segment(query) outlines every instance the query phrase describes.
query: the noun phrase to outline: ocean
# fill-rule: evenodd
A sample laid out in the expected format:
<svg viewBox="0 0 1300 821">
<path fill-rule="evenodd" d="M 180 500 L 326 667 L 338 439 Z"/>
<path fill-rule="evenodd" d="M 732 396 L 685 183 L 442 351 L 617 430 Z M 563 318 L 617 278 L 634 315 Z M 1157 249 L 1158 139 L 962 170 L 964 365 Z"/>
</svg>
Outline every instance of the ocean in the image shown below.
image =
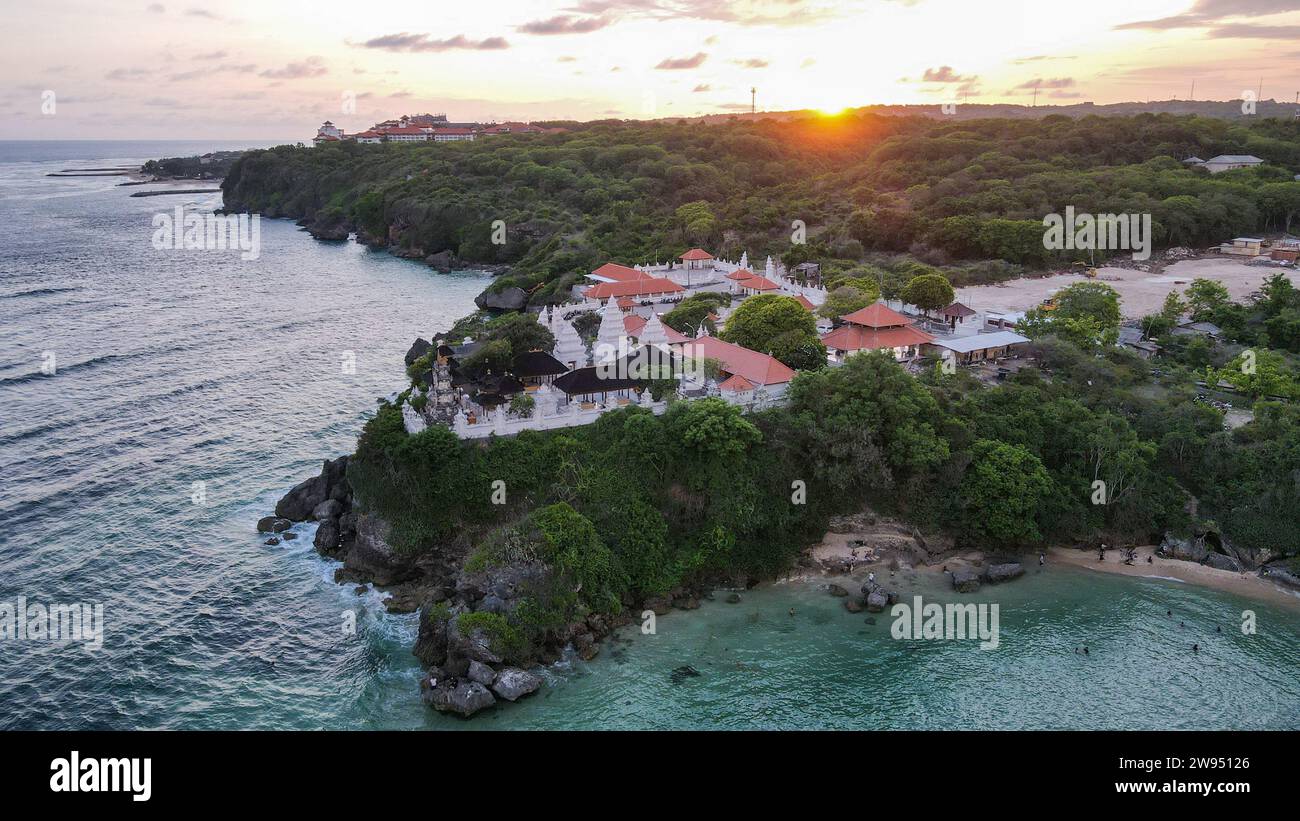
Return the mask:
<svg viewBox="0 0 1300 821">
<path fill-rule="evenodd" d="M 0 523 L 0 602 L 102 605 L 103 647 L 37 638 L 0 640 L 0 729 L 256 728 L 399 729 L 830 728 L 1297 728 L 1300 720 L 1300 612 L 1160 579 L 1128 579 L 1050 565 L 974 598 L 1000 604 L 1000 643 L 994 651 L 970 641 L 894 640 L 889 615 L 850 614 L 815 581 L 787 581 L 747 591 L 738 605 L 718 596 L 697 611 L 660 616 L 651 635 L 631 627 L 616 634 L 592 662 L 569 660 L 546 670 L 540 694 L 465 721 L 433 713 L 419 702 L 419 666 L 411 654 L 416 616 L 388 614 L 378 593 L 332 582 L 335 567 L 312 550 L 313 524 L 298 525 L 299 539 L 268 547 L 253 525 L 291 485 L 318 471 L 321 460 L 349 452 L 377 401 L 404 386 L 402 356 L 414 337 L 438 334 L 467 312 L 490 277 L 472 270 L 446 274 L 350 243 L 319 243 L 288 221 L 262 220 L 259 257 L 246 261 L 238 251 L 158 250 L 151 241 L 155 214 L 220 208 L 219 193 L 132 199 L 121 178 L 50 178 L 48 172 L 250 146 L 218 143 L 0 142 Z M 940 602 L 955 600 L 931 575 L 899 576 L 900 590 Z M 1242 634 L 1243 612 L 1255 615 L 1256 633 Z"/>
</svg>

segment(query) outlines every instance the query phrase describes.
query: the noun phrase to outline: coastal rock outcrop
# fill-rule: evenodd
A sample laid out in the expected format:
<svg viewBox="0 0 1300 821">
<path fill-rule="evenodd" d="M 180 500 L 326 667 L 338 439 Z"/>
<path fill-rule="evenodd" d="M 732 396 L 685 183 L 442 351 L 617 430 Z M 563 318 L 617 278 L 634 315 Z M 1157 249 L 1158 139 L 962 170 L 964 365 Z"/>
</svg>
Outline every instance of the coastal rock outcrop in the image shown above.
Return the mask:
<svg viewBox="0 0 1300 821">
<path fill-rule="evenodd" d="M 952 583 L 955 591 L 965 593 L 977 592 L 980 587 L 980 575 L 975 569 L 967 567 L 962 567 L 951 571 Z"/>
<path fill-rule="evenodd" d="M 541 687 L 542 679 L 533 673 L 517 668 L 504 668 L 497 672 L 495 681 L 492 685 L 492 689 L 499 697 L 511 702 L 535 692 Z"/>
<path fill-rule="evenodd" d="M 422 338 L 417 338 L 408 350 L 404 357 L 404 363 L 409 368 L 418 359 L 430 351 L 433 345 L 428 341 Z"/>
<path fill-rule="evenodd" d="M 320 474 L 299 483 L 280 499 L 275 508 L 275 515 L 295 522 L 310 520 L 316 507 L 331 497 L 337 487 L 342 495 L 347 491 L 346 480 L 346 470 L 349 456 L 342 456 L 334 460 L 325 460 Z"/>
<path fill-rule="evenodd" d="M 426 704 L 441 712 L 451 712 L 468 717 L 495 704 L 496 700 L 487 687 L 476 681 L 459 681 L 454 686 L 446 680 L 439 680 L 436 685 L 428 686 L 433 680 L 428 678 L 422 696 Z"/>
<path fill-rule="evenodd" d="M 260 519 L 257 524 L 257 530 L 261 533 L 280 533 L 287 530 L 294 524 L 287 519 L 274 516 L 268 516 Z"/>
<path fill-rule="evenodd" d="M 1016 562 L 992 563 L 986 567 L 982 575 L 984 581 L 991 583 L 999 583 L 1012 580 L 1024 574 L 1023 564 Z"/>
<path fill-rule="evenodd" d="M 344 567 L 355 576 L 368 578 L 381 587 L 390 586 L 413 578 L 417 574 L 412 560 L 401 555 L 388 543 L 390 528 L 386 522 L 372 515 L 361 514 L 356 516 L 356 535 L 344 560 Z"/>
<path fill-rule="evenodd" d="M 1278 566 L 1268 565 L 1261 569 L 1261 575 L 1265 578 L 1292 588 L 1300 590 L 1300 575 L 1283 566 Z"/>
<path fill-rule="evenodd" d="M 1187 538 L 1178 538 L 1166 532 L 1159 547 L 1159 552 L 1165 556 L 1171 558 L 1201 563 L 1207 558 L 1209 551 L 1206 546 L 1204 536 L 1194 536 Z"/>
<path fill-rule="evenodd" d="M 521 310 L 527 305 L 527 293 L 518 287 L 511 286 L 497 292 L 485 291 L 479 294 L 475 299 L 475 303 L 480 309 L 505 311 L 512 310 Z"/>
</svg>

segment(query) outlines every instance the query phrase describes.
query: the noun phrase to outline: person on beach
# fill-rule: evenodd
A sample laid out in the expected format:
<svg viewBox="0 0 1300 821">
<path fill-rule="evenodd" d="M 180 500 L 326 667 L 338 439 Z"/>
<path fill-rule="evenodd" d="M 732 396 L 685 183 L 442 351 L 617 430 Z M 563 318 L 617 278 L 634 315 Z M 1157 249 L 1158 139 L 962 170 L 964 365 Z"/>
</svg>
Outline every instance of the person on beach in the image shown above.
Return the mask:
<svg viewBox="0 0 1300 821">
<path fill-rule="evenodd" d="M 874 571 L 870 571 L 868 577 L 868 583 L 875 583 L 875 575 Z"/>
<path fill-rule="evenodd" d="M 1040 552 L 1038 559 L 1039 567 L 1043 566 L 1045 563 L 1045 553 Z"/>
</svg>

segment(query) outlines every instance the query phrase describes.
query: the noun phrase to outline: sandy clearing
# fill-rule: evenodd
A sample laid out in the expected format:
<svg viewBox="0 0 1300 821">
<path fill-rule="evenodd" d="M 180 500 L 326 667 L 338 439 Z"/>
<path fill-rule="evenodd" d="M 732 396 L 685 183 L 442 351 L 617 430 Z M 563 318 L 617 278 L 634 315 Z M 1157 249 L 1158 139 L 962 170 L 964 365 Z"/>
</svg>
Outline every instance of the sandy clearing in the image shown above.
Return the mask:
<svg viewBox="0 0 1300 821">
<path fill-rule="evenodd" d="M 1209 279 L 1223 283 L 1234 300 L 1240 301 L 1257 290 L 1266 278 L 1278 271 L 1285 273 L 1292 282 L 1300 285 L 1300 276 L 1295 269 L 1271 265 L 1248 265 L 1239 259 L 1212 258 L 1196 260 L 1184 260 L 1168 265 L 1159 273 L 1104 267 L 1099 269 L 1099 279 L 1114 287 L 1120 293 L 1122 314 L 1127 318 L 1138 318 L 1158 311 L 1170 290 L 1183 291 L 1194 278 Z M 964 287 L 956 290 L 956 299 L 977 311 L 1024 311 L 1037 306 L 1045 299 L 1063 288 L 1087 279 L 1079 274 L 1063 274 L 1044 278 L 1024 278 L 997 285 Z"/>
</svg>

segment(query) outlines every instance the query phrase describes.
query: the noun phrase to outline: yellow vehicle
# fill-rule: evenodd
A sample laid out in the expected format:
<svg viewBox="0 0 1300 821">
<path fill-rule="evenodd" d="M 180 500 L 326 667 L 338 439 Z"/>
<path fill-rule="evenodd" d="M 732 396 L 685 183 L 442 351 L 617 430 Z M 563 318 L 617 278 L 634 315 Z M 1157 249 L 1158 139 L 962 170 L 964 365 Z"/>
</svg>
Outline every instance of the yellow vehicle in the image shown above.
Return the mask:
<svg viewBox="0 0 1300 821">
<path fill-rule="evenodd" d="M 1092 279 L 1097 278 L 1098 273 L 1096 268 L 1088 265 L 1083 262 L 1079 261 L 1073 263 L 1071 267 L 1071 272 L 1081 274 L 1086 277 Z"/>
<path fill-rule="evenodd" d="M 1050 312 L 1056 310 L 1058 306 L 1056 297 L 1049 297 L 1051 298 L 1044 299 L 1041 304 L 1040 309 L 1045 312 Z"/>
</svg>

